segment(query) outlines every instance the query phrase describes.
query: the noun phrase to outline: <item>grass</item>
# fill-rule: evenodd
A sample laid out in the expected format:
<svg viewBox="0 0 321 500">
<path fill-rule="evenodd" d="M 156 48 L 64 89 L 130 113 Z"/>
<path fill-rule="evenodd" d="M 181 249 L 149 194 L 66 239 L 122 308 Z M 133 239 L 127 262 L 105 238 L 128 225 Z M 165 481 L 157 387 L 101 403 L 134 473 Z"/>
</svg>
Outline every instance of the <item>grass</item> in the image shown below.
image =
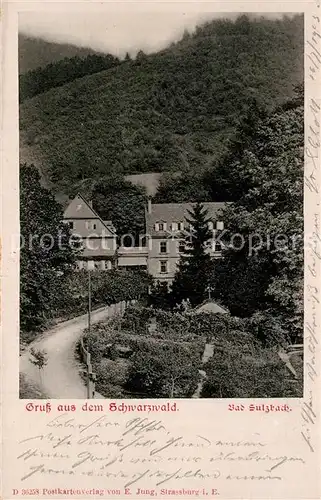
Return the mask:
<svg viewBox="0 0 321 500">
<path fill-rule="evenodd" d="M 25 376 L 24 375 L 20 373 L 19 376 L 19 398 L 22 399 L 47 399 L 47 395 L 36 385 L 27 380 Z"/>
</svg>

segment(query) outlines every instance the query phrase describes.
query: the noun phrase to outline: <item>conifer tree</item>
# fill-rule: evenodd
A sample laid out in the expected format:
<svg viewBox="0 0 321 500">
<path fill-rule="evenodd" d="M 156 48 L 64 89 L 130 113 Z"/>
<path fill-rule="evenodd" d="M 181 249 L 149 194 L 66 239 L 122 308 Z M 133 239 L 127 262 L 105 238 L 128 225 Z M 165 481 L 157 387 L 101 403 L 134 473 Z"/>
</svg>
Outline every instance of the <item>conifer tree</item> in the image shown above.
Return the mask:
<svg viewBox="0 0 321 500">
<path fill-rule="evenodd" d="M 210 256 L 206 250 L 208 242 L 212 236 L 211 232 L 208 224 L 209 220 L 207 211 L 201 203 L 197 203 L 189 213 L 191 218 L 186 220 L 190 228 L 185 239 L 185 251 L 180 260 L 178 269 L 174 278 L 171 294 L 173 303 L 178 304 L 184 299 L 189 299 L 193 306 L 201 303 L 205 296 L 207 285 L 207 279 L 211 265 L 211 260 Z"/>
</svg>

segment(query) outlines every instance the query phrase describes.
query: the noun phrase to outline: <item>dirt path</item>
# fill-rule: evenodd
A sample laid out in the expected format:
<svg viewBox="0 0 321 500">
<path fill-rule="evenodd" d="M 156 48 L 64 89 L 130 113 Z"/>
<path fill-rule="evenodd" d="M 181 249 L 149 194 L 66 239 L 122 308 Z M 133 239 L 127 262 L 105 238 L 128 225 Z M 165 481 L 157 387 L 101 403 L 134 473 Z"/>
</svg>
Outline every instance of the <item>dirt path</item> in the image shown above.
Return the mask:
<svg viewBox="0 0 321 500">
<path fill-rule="evenodd" d="M 20 370 L 24 375 L 27 381 L 37 385 L 50 398 L 65 399 L 84 399 L 87 397 L 86 388 L 82 379 L 79 374 L 80 366 L 75 357 L 75 349 L 76 345 L 88 323 L 87 315 L 83 315 L 76 318 L 61 323 L 45 333 L 29 346 L 20 358 Z M 48 360 L 47 364 L 42 371 L 41 378 L 38 369 L 30 361 L 30 347 L 37 349 L 45 350 L 48 356 Z M 113 307 L 105 307 L 92 312 L 92 324 L 101 321 L 114 313 Z"/>
<path fill-rule="evenodd" d="M 207 377 L 206 372 L 203 370 L 199 370 L 199 375 L 200 373 L 201 378 L 193 395 L 192 398 L 200 398 L 201 393 L 205 382 Z M 212 344 L 205 344 L 205 346 L 202 358 L 202 363 L 203 365 L 213 356 L 214 352 L 214 345 Z"/>
</svg>

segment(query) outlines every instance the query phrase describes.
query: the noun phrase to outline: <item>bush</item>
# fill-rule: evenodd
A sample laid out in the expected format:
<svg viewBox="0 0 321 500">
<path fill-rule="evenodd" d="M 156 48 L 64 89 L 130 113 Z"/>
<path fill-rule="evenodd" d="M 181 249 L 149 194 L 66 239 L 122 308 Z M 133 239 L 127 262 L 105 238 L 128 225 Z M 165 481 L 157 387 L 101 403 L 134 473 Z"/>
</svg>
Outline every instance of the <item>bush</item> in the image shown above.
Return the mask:
<svg viewBox="0 0 321 500">
<path fill-rule="evenodd" d="M 191 397 L 195 391 L 199 378 L 199 373 L 200 361 L 197 357 L 192 347 L 180 346 L 176 344 L 170 344 L 151 343 L 145 344 L 144 349 L 136 352 L 132 359 L 132 364 L 129 370 L 129 377 L 126 386 L 126 388 L 135 393 L 144 393 L 150 397 L 160 397 L 178 398 Z"/>
<path fill-rule="evenodd" d="M 278 357 L 276 350 L 259 347 L 256 345 L 236 345 L 230 342 L 225 342 L 214 348 L 214 353 L 212 358 L 208 361 L 204 367 L 208 377 L 203 387 L 201 397 L 206 398 L 268 398 L 302 397 L 303 391 L 302 387 L 299 382 L 297 383 L 290 380 L 289 373 L 283 362 Z"/>
<path fill-rule="evenodd" d="M 91 334 L 85 337 L 86 346 L 92 354 L 92 361 L 99 380 L 97 389 L 107 397 L 116 397 L 121 389 L 124 396 L 155 397 L 190 397 L 194 394 L 199 378 L 198 370 L 202 367 L 207 373 L 207 379 L 202 387 L 201 398 L 251 397 L 301 397 L 303 384 L 302 363 L 299 359 L 295 368 L 298 374 L 298 381 L 290 380 L 290 373 L 278 356 L 278 346 L 268 346 L 261 343 L 257 330 L 261 322 L 261 318 L 242 319 L 226 314 L 222 315 L 209 313 L 175 313 L 134 306 L 127 309 L 123 317 L 114 317 L 92 327 Z M 127 370 L 123 372 L 122 384 L 113 384 L 108 374 L 112 363 L 124 362 Z M 201 362 L 206 342 L 212 344 L 214 353 L 203 367 Z M 153 318 L 157 319 L 155 330 L 149 330 L 148 326 Z M 106 389 L 98 389 L 102 385 Z"/>
<path fill-rule="evenodd" d="M 86 347 L 92 355 L 93 370 L 97 373 L 97 391 L 101 393 L 106 397 L 121 397 L 121 391 L 126 391 L 133 395 L 137 393 L 141 397 L 190 397 L 195 391 L 199 377 L 198 369 L 201 365 L 201 359 L 204 349 L 204 341 L 200 340 L 181 343 L 166 339 L 163 329 L 162 339 L 144 335 L 135 335 L 131 329 L 129 333 L 117 330 L 119 319 L 113 317 L 107 321 L 93 326 L 90 334 L 84 337 Z M 135 310 L 140 311 L 140 318 L 147 319 L 149 312 L 148 308 L 129 308 L 125 322 L 128 326 L 135 316 Z M 121 381 L 115 382 L 115 374 L 111 377 L 110 372 L 112 367 L 118 366 L 120 362 L 122 376 Z"/>
<path fill-rule="evenodd" d="M 127 379 L 127 372 L 128 368 L 126 364 L 121 361 L 123 360 L 104 360 L 101 364 L 95 367 L 95 371 L 97 376 L 96 391 L 103 395 L 104 397 L 109 398 L 123 398 L 123 387 Z"/>
<path fill-rule="evenodd" d="M 169 330 L 174 331 L 178 338 L 183 334 L 189 332 L 189 319 L 186 315 L 176 312 L 164 311 L 160 310 L 156 310 L 156 315 L 155 313 L 157 329 L 159 331 Z"/>
<path fill-rule="evenodd" d="M 145 335 L 149 333 L 148 330 L 149 325 L 152 319 L 155 315 L 155 311 L 153 309 L 144 307 L 139 307 L 127 307 L 124 314 L 121 322 L 121 326 L 122 330 L 128 330 L 132 333 L 141 335 Z"/>
<path fill-rule="evenodd" d="M 91 272 L 91 299 L 93 304 L 103 304 L 108 305 L 122 301 L 129 301 L 145 297 L 148 293 L 148 288 L 151 278 L 145 271 L 136 271 L 120 270 L 105 271 L 95 270 Z M 73 289 L 75 298 L 87 308 L 88 302 L 88 271 L 81 270 L 72 275 L 69 286 Z"/>
</svg>

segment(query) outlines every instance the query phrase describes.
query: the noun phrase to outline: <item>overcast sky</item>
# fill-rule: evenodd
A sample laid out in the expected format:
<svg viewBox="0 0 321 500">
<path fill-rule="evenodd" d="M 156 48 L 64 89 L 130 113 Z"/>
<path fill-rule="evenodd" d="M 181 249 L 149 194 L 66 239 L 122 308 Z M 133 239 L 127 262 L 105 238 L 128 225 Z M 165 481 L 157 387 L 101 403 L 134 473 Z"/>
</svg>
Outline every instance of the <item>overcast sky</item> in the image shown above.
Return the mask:
<svg viewBox="0 0 321 500">
<path fill-rule="evenodd" d="M 50 41 L 73 44 L 78 46 L 91 48 L 98 51 L 108 52 L 121 57 L 125 55 L 127 51 L 133 56 L 141 49 L 148 53 L 159 50 L 180 39 L 185 29 L 192 32 L 197 25 L 209 20 L 219 17 L 237 17 L 232 14 L 221 14 L 205 12 L 185 11 L 180 11 L 165 12 L 161 11 L 157 12 L 135 11 L 93 13 L 57 12 L 44 13 L 38 12 L 24 12 L 19 14 L 19 31 L 25 34 L 43 38 Z M 280 17 L 280 14 L 268 14 L 272 17 Z"/>
</svg>

